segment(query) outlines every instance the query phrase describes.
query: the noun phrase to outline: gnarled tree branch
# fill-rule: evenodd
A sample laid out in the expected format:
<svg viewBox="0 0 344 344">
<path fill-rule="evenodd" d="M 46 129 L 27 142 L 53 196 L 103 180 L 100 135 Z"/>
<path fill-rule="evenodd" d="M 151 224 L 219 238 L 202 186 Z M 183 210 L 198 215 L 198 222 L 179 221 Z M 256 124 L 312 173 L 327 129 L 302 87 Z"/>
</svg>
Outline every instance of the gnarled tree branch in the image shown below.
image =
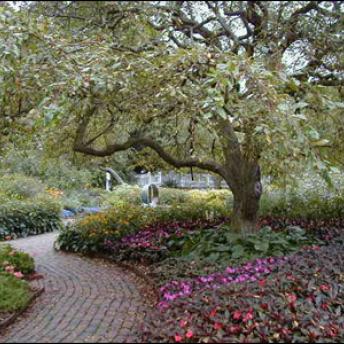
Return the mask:
<svg viewBox="0 0 344 344">
<path fill-rule="evenodd" d="M 142 145 L 150 148 L 156 152 L 165 162 L 177 168 L 194 167 L 209 171 L 220 175 L 225 178 L 226 174 L 225 168 L 220 164 L 212 160 L 204 160 L 197 158 L 178 159 L 167 152 L 163 146 L 159 144 L 156 140 L 150 137 L 145 137 L 139 136 L 135 137 L 131 137 L 122 143 L 114 143 L 103 148 L 99 149 L 85 143 L 86 131 L 91 118 L 91 116 L 84 116 L 79 125 L 77 130 L 73 148 L 74 151 L 90 155 L 101 157 L 109 156 L 117 152 L 124 151 L 129 149 L 137 145 Z"/>
</svg>

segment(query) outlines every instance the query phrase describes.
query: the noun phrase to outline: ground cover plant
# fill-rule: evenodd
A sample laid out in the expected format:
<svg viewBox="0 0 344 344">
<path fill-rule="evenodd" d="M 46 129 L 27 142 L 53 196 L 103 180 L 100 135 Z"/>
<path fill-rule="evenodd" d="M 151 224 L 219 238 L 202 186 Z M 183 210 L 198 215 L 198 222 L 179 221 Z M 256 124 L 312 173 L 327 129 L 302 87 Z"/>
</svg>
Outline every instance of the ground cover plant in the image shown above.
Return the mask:
<svg viewBox="0 0 344 344">
<path fill-rule="evenodd" d="M 224 274 L 216 276 L 201 276 L 191 285 L 190 281 L 178 282 L 173 281 L 161 288 L 164 299 L 146 324 L 144 339 L 155 342 L 341 342 L 344 337 L 344 314 L 343 243 L 333 243 L 327 246 L 308 248 L 290 256 L 273 259 L 251 261 L 238 268 L 228 267 Z"/>
<path fill-rule="evenodd" d="M 32 296 L 32 292 L 28 283 L 24 280 L 25 276 L 34 272 L 35 267 L 33 258 L 25 253 L 17 251 L 8 245 L 0 245 L 0 321 L 4 319 L 13 312 L 24 309 L 28 304 Z"/>
</svg>

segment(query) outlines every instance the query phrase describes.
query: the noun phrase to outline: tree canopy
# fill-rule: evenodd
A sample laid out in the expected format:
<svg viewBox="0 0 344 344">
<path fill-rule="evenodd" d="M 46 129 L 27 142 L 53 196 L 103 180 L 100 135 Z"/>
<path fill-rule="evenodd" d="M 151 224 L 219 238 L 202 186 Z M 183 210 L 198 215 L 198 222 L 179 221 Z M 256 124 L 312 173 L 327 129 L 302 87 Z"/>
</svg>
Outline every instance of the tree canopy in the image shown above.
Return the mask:
<svg viewBox="0 0 344 344">
<path fill-rule="evenodd" d="M 62 1 L 58 2 L 29 2 L 16 9 L 9 5 L 0 7 L 0 39 L 1 43 L 0 88 L 2 145 L 24 132 L 35 137 L 43 130 L 78 152 L 101 157 L 124 151 L 145 153 L 147 147 L 169 164 L 177 168 L 188 167 L 200 168 L 217 174 L 226 180 L 234 195 L 235 212 L 240 220 L 238 226 L 251 228 L 256 218 L 261 193 L 260 172 L 277 177 L 308 164 L 325 174 L 328 169 L 343 165 L 343 81 L 343 3 L 327 1 L 242 1 L 149 1 L 143 2 L 109 1 L 103 2 Z"/>
</svg>

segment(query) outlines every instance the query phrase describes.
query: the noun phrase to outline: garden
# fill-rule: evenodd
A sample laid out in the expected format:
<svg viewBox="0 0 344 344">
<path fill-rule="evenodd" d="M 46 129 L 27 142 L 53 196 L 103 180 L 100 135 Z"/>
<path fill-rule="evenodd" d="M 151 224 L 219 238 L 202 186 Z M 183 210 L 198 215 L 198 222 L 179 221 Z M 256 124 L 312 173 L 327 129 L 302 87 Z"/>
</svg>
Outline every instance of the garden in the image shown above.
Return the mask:
<svg viewBox="0 0 344 344">
<path fill-rule="evenodd" d="M 0 330 L 22 313 L 26 315 L 11 329 L 4 341 L 94 341 L 182 342 L 198 343 L 319 342 L 344 342 L 344 153 L 343 2 L 323 1 L 198 1 L 90 1 L 2 1 L 0 5 Z M 35 289 L 35 279 L 41 279 L 47 291 L 43 301 L 38 297 L 44 288 Z M 30 315 L 41 322 L 35 331 L 30 328 Z M 151 181 L 154 174 L 160 174 L 159 182 Z"/>
<path fill-rule="evenodd" d="M 210 191 L 162 190 L 161 205 L 156 208 L 145 208 L 134 203 L 138 195 L 134 188 L 127 194 L 128 200 L 118 200 L 116 206 L 102 213 L 87 216 L 62 231 L 57 242 L 58 249 L 90 255 L 104 255 L 115 262 L 125 263 L 145 274 L 159 294 L 159 303 L 144 325 L 142 337 L 143 341 L 162 342 L 286 342 L 301 341 L 341 342 L 344 334 L 343 317 L 343 235 L 344 217 L 343 196 L 335 195 L 326 200 L 313 194 L 298 196 L 294 193 L 290 195 L 287 208 L 284 197 L 268 197 L 260 215 L 259 232 L 243 237 L 231 229 L 227 208 L 231 201 L 230 193 L 226 190 Z M 112 200 L 118 196 L 115 189 L 111 195 Z M 123 194 L 123 188 L 119 187 L 118 194 Z"/>
</svg>

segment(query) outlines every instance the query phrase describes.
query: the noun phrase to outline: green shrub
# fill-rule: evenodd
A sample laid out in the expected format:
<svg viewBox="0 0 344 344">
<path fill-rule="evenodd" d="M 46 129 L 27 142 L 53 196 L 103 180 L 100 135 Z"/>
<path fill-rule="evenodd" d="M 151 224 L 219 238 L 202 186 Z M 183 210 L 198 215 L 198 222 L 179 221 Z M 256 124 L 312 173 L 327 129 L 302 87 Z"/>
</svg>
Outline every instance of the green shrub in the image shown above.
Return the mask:
<svg viewBox="0 0 344 344">
<path fill-rule="evenodd" d="M 57 246 L 67 250 L 87 252 L 96 252 L 102 249 L 105 240 L 115 240 L 119 239 L 125 235 L 136 231 L 152 221 L 153 209 L 131 204 L 118 202 L 116 206 L 103 213 L 91 214 L 81 219 L 72 227 L 61 231 L 57 242 Z"/>
<path fill-rule="evenodd" d="M 121 185 L 116 187 L 110 192 L 106 192 L 102 194 L 102 205 L 105 206 L 114 206 L 118 204 L 116 203 L 122 203 L 124 202 L 136 205 L 140 205 L 142 203 L 141 198 L 141 188 L 137 186 L 134 186 L 126 184 L 125 185 Z"/>
<path fill-rule="evenodd" d="M 160 196 L 160 205 L 166 205 L 183 204 L 197 201 L 201 202 L 210 203 L 214 201 L 217 205 L 221 203 L 227 207 L 231 202 L 231 194 L 229 190 L 189 190 L 163 187 L 159 188 Z M 140 187 L 131 185 L 122 185 L 115 187 L 113 191 L 104 193 L 102 197 L 102 204 L 105 206 L 114 206 L 119 202 L 125 202 L 138 205 L 142 204 L 141 195 L 142 190 Z"/>
<path fill-rule="evenodd" d="M 16 200 L 5 203 L 0 206 L 0 239 L 24 237 L 31 235 L 40 234 L 60 229 L 61 225 L 60 214 L 60 207 L 59 203 L 47 197 L 38 197 L 40 198 L 31 199 L 27 201 L 20 201 Z"/>
<path fill-rule="evenodd" d="M 33 258 L 26 253 L 14 250 L 10 245 L 2 245 L 0 248 L 0 272 L 3 271 L 4 265 L 10 265 L 14 266 L 15 270 L 27 274 L 34 272 L 35 266 Z"/>
<path fill-rule="evenodd" d="M 186 190 L 174 188 L 169 188 L 163 187 L 165 188 L 160 188 L 160 203 L 170 205 L 174 203 L 185 203 L 189 200 L 190 196 L 189 192 Z"/>
</svg>

